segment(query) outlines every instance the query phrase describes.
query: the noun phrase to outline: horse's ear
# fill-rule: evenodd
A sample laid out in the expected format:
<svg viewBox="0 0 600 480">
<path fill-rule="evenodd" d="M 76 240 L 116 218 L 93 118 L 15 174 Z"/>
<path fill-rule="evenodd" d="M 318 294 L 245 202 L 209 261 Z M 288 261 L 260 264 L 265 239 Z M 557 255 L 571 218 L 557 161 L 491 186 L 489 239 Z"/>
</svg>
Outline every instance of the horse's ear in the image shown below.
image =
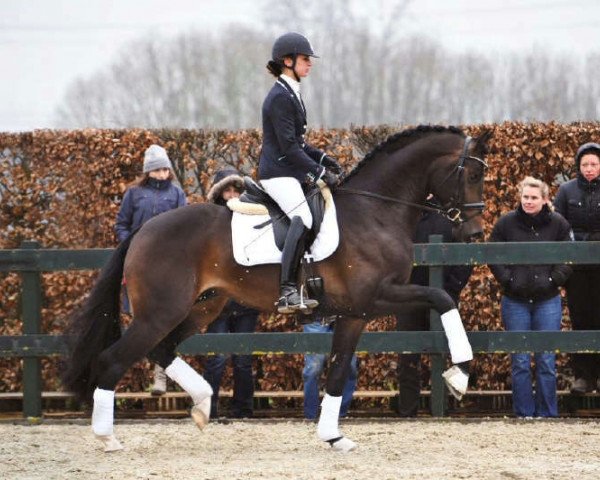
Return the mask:
<svg viewBox="0 0 600 480">
<path fill-rule="evenodd" d="M 488 149 L 487 147 L 487 143 L 494 133 L 493 129 L 486 129 L 476 138 L 475 147 L 475 151 L 486 153 Z"/>
</svg>

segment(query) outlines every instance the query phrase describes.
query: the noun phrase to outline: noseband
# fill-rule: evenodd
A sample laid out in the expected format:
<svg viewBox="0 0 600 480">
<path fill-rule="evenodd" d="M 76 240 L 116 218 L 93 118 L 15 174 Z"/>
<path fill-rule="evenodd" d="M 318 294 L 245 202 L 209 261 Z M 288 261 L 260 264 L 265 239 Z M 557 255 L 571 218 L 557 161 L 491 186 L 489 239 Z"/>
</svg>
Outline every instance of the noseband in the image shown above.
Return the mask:
<svg viewBox="0 0 600 480">
<path fill-rule="evenodd" d="M 431 203 L 424 204 L 419 204 L 371 192 L 345 187 L 339 187 L 335 189 L 335 193 L 348 193 L 361 195 L 389 202 L 396 203 L 418 208 L 425 211 L 429 211 L 441 214 L 450 220 L 459 225 L 468 221 L 475 215 L 465 218 L 464 212 L 470 210 L 475 210 L 481 213 L 484 209 L 484 202 L 466 203 L 462 201 L 462 193 L 461 186 L 464 186 L 464 181 L 465 160 L 473 160 L 479 162 L 485 169 L 489 165 L 482 159 L 468 154 L 469 147 L 473 137 L 466 136 L 462 152 L 458 159 L 455 167 L 439 185 L 440 187 L 452 177 L 456 174 L 457 180 L 456 195 L 450 197 L 449 202 L 442 206 Z"/>
</svg>

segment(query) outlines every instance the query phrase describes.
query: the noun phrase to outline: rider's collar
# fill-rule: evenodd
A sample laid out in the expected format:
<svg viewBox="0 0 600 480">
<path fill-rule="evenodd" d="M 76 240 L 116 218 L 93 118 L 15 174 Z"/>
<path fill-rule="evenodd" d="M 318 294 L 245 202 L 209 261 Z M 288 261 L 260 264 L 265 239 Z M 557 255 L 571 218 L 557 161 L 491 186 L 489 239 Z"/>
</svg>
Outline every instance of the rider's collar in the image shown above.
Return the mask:
<svg viewBox="0 0 600 480">
<path fill-rule="evenodd" d="M 299 82 L 285 74 L 281 74 L 280 77 L 283 80 L 291 87 L 296 97 L 300 98 L 300 82 Z"/>
</svg>

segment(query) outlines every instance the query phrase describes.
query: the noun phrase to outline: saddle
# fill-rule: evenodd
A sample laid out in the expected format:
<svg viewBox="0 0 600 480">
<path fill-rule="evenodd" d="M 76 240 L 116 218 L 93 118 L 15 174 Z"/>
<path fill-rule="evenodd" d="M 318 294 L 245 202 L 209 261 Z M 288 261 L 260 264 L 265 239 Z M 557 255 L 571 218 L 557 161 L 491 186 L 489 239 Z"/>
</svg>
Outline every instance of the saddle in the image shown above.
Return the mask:
<svg viewBox="0 0 600 480">
<path fill-rule="evenodd" d="M 253 208 L 249 209 L 255 213 L 268 214 L 271 219 L 253 227 L 259 230 L 272 223 L 276 247 L 282 252 L 290 223 L 290 220 L 279 206 L 258 183 L 246 176 L 244 179 L 245 190 L 239 198 L 240 203 L 245 204 L 262 205 L 267 210 Z M 321 192 L 319 184 L 315 184 L 304 190 L 306 200 L 313 218 L 313 223 L 307 239 L 307 245 L 311 245 L 321 229 L 321 226 L 325 212 L 325 200 Z M 236 209 L 236 211 L 249 212 L 249 210 L 244 208 Z M 230 208 L 234 205 L 229 206 L 231 201 L 227 203 Z"/>
</svg>

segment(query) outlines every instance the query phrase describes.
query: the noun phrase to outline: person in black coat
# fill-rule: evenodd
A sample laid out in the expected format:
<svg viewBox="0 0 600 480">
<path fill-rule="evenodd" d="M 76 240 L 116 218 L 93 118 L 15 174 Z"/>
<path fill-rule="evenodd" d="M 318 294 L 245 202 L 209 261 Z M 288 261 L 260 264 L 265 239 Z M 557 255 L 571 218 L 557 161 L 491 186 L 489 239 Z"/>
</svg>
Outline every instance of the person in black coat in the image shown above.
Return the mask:
<svg viewBox="0 0 600 480">
<path fill-rule="evenodd" d="M 307 144 L 304 139 L 307 122 L 306 109 L 300 93 L 300 80 L 309 75 L 312 64 L 311 58 L 316 56 L 308 39 L 300 34 L 292 32 L 281 36 L 275 41 L 272 51 L 272 58 L 266 67 L 277 79 L 264 101 L 262 108 L 263 140 L 258 172 L 261 185 L 289 217 L 291 222 L 283 248 L 278 309 L 279 313 L 291 313 L 315 308 L 318 304 L 317 300 L 300 297 L 297 286 L 298 267 L 305 250 L 305 239 L 312 225 L 312 216 L 305 199 L 303 188 L 322 178 L 331 188 L 338 183 L 337 175 L 331 172 L 341 173 L 340 165 L 320 150 Z"/>
<path fill-rule="evenodd" d="M 231 354 L 233 369 L 233 395 L 230 415 L 235 418 L 246 418 L 253 416 L 254 377 L 252 367 L 252 355 L 241 355 Z M 230 299 L 220 314 L 207 328 L 207 333 L 251 333 L 255 331 L 259 313 L 258 311 L 240 304 Z M 213 184 L 207 195 L 207 201 L 225 206 L 228 200 L 239 197 L 244 189 L 243 179 L 235 169 L 227 168 L 217 172 L 214 179 Z M 227 355 L 215 354 L 208 357 L 205 364 L 204 377 L 214 390 L 211 399 L 211 417 L 215 418 L 219 417 L 218 408 L 219 390 L 227 359 Z"/>
<path fill-rule="evenodd" d="M 399 391 L 397 410 L 399 415 L 405 417 L 416 417 L 418 409 L 420 392 L 420 380 L 421 354 L 400 354 L 398 360 L 397 370 Z M 430 235 L 441 234 L 444 243 L 456 242 L 453 233 L 454 222 L 443 215 L 438 213 L 424 211 L 418 223 L 414 239 L 414 243 L 428 243 Z M 473 267 L 469 265 L 456 265 L 443 268 L 443 288 L 451 296 L 458 308 L 460 293 L 467 283 L 472 271 Z M 412 308 L 396 313 L 397 331 L 423 331 L 429 329 L 429 310 L 421 308 Z M 419 285 L 429 285 L 429 271 L 427 267 L 417 267 L 412 270 L 409 283 Z"/>
<path fill-rule="evenodd" d="M 575 157 L 577 177 L 561 185 L 554 202 L 555 209 L 563 215 L 571 225 L 576 241 L 600 241 L 600 143 L 586 143 L 579 148 Z M 573 330 L 600 330 L 600 265 L 576 265 L 566 285 L 568 307 Z M 572 393 L 581 394 L 597 388 L 600 392 L 600 354 L 574 354 L 570 358 L 575 379 L 571 387 Z"/>
<path fill-rule="evenodd" d="M 503 323 L 508 331 L 560 331 L 562 307 L 559 287 L 565 284 L 572 270 L 567 264 L 553 265 L 490 265 L 491 270 L 502 289 L 501 311 Z M 502 216 L 495 224 L 490 238 L 491 242 L 525 242 L 572 241 L 572 232 L 569 224 L 560 213 L 553 212 L 548 205 L 549 189 L 546 183 L 527 176 L 519 185 L 520 203 L 517 209 Z M 531 353 L 517 353 L 511 355 L 511 367 L 513 410 L 517 417 L 558 417 L 555 353 L 535 353 L 536 382 L 534 396 L 531 369 Z"/>
</svg>

